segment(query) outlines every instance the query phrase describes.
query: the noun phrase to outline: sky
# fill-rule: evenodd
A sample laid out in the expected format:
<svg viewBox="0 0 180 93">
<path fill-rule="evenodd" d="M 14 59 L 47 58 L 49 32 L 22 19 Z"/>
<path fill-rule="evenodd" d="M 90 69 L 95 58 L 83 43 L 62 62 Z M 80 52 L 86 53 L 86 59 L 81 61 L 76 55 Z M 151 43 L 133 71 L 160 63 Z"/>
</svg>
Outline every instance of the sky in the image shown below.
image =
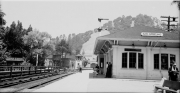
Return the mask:
<svg viewBox="0 0 180 93">
<path fill-rule="evenodd" d="M 171 2 L 174 0 L 91 0 L 84 0 L 86 1 L 78 0 L 66 0 L 68 1 L 62 0 L 30 0 L 32 1 L 26 0 L 0 0 L 2 11 L 6 14 L 4 18 L 7 21 L 6 26 L 10 26 L 10 25 L 14 20 L 17 24 L 18 19 L 22 23 L 24 28 L 28 28 L 30 24 L 34 29 L 40 30 L 38 31 L 43 32 L 47 32 L 53 37 L 59 36 L 62 34 L 66 34 L 66 36 L 69 34 L 75 33 L 76 34 L 85 32 L 99 27 L 100 23 L 98 22 L 98 18 L 106 18 L 110 20 L 108 21 L 112 21 L 118 17 L 120 17 L 123 15 L 128 16 L 130 15 L 134 17 L 141 13 L 141 14 L 145 14 L 151 16 L 156 17 L 163 20 L 165 20 L 159 17 L 162 16 L 169 16 L 178 17 L 179 11 L 178 13 L 177 5 L 173 4 L 172 6 Z M 108 22 L 107 20 L 103 20 L 101 24 Z"/>
</svg>

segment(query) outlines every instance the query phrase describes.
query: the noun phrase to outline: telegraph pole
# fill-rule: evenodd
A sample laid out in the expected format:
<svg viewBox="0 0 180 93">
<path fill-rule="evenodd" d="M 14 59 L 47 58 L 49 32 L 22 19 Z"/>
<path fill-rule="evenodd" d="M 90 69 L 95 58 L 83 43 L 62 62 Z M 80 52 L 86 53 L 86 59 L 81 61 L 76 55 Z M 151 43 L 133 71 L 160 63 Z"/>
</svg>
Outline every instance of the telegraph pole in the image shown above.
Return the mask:
<svg viewBox="0 0 180 93">
<path fill-rule="evenodd" d="M 175 17 L 165 16 L 161 16 L 161 18 L 167 18 L 169 20 L 160 20 L 163 21 L 167 21 L 168 22 L 167 27 L 168 27 L 168 31 L 170 31 L 170 26 L 178 26 L 176 25 L 171 25 L 170 22 L 178 22 L 175 20 L 179 17 Z M 171 19 L 172 19 L 172 20 L 171 21 Z"/>
</svg>

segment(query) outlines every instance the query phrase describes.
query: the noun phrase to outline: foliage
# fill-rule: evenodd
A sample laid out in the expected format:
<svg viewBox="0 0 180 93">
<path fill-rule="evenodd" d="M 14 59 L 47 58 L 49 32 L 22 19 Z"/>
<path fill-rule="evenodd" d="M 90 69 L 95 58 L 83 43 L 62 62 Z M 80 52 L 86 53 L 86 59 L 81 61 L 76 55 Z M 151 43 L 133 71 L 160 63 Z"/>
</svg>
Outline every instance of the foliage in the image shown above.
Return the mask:
<svg viewBox="0 0 180 93">
<path fill-rule="evenodd" d="M 178 9 L 180 10 L 180 1 L 176 0 L 173 0 L 172 3 L 173 4 L 177 4 Z"/>
<path fill-rule="evenodd" d="M 91 34 L 94 32 L 91 30 L 89 31 L 84 32 L 86 33 L 80 33 L 76 35 L 75 34 L 73 35 L 72 33 L 72 38 L 69 44 L 71 48 L 73 54 L 80 54 L 81 49 L 83 44 L 88 41 L 91 37 Z"/>
<path fill-rule="evenodd" d="M 56 51 L 56 54 L 61 55 L 61 59 L 62 58 L 66 57 L 67 54 L 71 54 L 71 50 L 68 43 L 65 39 L 66 38 L 61 38 L 63 39 L 59 40 L 59 42 L 57 42 L 55 47 Z"/>
<path fill-rule="evenodd" d="M 7 53 L 5 53 L 6 47 L 5 48 L 5 43 L 3 41 L 5 33 L 5 29 L 4 26 L 6 23 L 6 22 L 3 17 L 6 15 L 4 14 L 6 13 L 2 12 L 1 7 L 1 3 L 0 5 L 0 65 L 5 63 L 5 61 L 7 57 L 9 54 Z"/>
<path fill-rule="evenodd" d="M 43 32 L 39 32 L 39 31 L 35 29 L 34 31 L 28 32 L 28 34 L 23 36 L 23 40 L 25 45 L 29 46 L 30 50 L 27 56 L 27 60 L 30 60 L 30 63 L 35 64 L 35 60 L 34 62 L 35 58 L 33 61 L 33 57 L 37 58 L 36 57 L 37 53 L 38 55 L 38 63 L 39 65 L 43 65 L 44 63 L 45 58 L 51 54 L 52 54 L 53 50 L 53 47 L 51 43 L 49 42 L 51 38 L 51 35 L 47 34 L 49 33 Z"/>
<path fill-rule="evenodd" d="M 6 22 L 3 17 L 6 15 L 4 14 L 6 13 L 2 12 L 1 7 L 1 3 L 0 5 L 0 26 L 2 26 L 6 24 Z"/>
<path fill-rule="evenodd" d="M 122 31 L 131 27 L 133 26 L 131 25 L 137 26 L 139 25 L 152 27 L 161 29 L 165 29 L 166 27 L 164 25 L 160 25 L 162 24 L 160 20 L 155 17 L 150 16 L 141 14 L 137 15 L 136 17 L 128 16 L 124 16 L 124 15 L 121 17 L 119 17 L 115 19 L 112 21 L 108 21 L 107 23 L 103 24 L 102 28 L 105 29 L 106 29 L 111 33 L 117 32 L 118 31 Z M 97 32 L 97 29 L 94 29 L 94 32 Z"/>
</svg>

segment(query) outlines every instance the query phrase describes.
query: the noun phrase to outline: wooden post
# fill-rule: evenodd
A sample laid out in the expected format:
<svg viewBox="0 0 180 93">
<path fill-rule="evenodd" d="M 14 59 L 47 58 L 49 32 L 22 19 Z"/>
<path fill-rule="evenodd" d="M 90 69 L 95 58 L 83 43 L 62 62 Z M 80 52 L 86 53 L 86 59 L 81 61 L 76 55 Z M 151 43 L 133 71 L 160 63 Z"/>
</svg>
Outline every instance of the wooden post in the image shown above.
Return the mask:
<svg viewBox="0 0 180 93">
<path fill-rule="evenodd" d="M 30 75 L 31 68 L 30 66 L 29 69 L 29 73 Z"/>
<path fill-rule="evenodd" d="M 48 68 L 48 74 L 50 72 L 49 69 L 49 65 Z"/>
<path fill-rule="evenodd" d="M 42 73 L 41 69 L 41 65 L 40 68 L 40 73 Z"/>
<path fill-rule="evenodd" d="M 22 71 L 22 66 L 20 67 L 21 71 L 21 77 L 23 72 Z"/>
<path fill-rule="evenodd" d="M 51 71 L 52 73 L 53 69 L 54 66 L 51 67 Z"/>
<path fill-rule="evenodd" d="M 35 67 L 35 73 L 36 75 L 36 71 L 37 69 L 35 65 Z"/>
<path fill-rule="evenodd" d="M 10 69 L 10 77 L 12 77 L 12 72 L 13 66 L 11 66 Z"/>
</svg>

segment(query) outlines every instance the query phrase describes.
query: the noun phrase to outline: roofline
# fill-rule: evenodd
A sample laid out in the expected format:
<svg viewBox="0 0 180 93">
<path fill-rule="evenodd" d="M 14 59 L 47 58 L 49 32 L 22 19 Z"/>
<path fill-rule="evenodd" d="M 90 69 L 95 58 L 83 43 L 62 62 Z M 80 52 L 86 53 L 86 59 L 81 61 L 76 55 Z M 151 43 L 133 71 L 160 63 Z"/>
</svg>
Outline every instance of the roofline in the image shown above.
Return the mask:
<svg viewBox="0 0 180 93">
<path fill-rule="evenodd" d="M 180 43 L 180 40 L 161 40 L 147 39 L 134 39 L 120 38 L 104 38 L 100 37 L 102 38 L 97 38 L 97 40 L 114 40 L 127 41 L 153 41 L 158 42 L 156 41 L 161 42 L 169 42 Z"/>
<path fill-rule="evenodd" d="M 180 40 L 160 40 L 146 39 L 134 39 L 120 38 L 108 38 L 100 37 L 96 38 L 96 39 L 93 52 L 94 54 L 96 49 L 97 43 L 99 40 L 115 40 L 128 41 L 147 41 L 160 42 L 167 42 L 180 43 Z M 96 55 L 96 54 L 95 53 L 95 55 Z"/>
</svg>

